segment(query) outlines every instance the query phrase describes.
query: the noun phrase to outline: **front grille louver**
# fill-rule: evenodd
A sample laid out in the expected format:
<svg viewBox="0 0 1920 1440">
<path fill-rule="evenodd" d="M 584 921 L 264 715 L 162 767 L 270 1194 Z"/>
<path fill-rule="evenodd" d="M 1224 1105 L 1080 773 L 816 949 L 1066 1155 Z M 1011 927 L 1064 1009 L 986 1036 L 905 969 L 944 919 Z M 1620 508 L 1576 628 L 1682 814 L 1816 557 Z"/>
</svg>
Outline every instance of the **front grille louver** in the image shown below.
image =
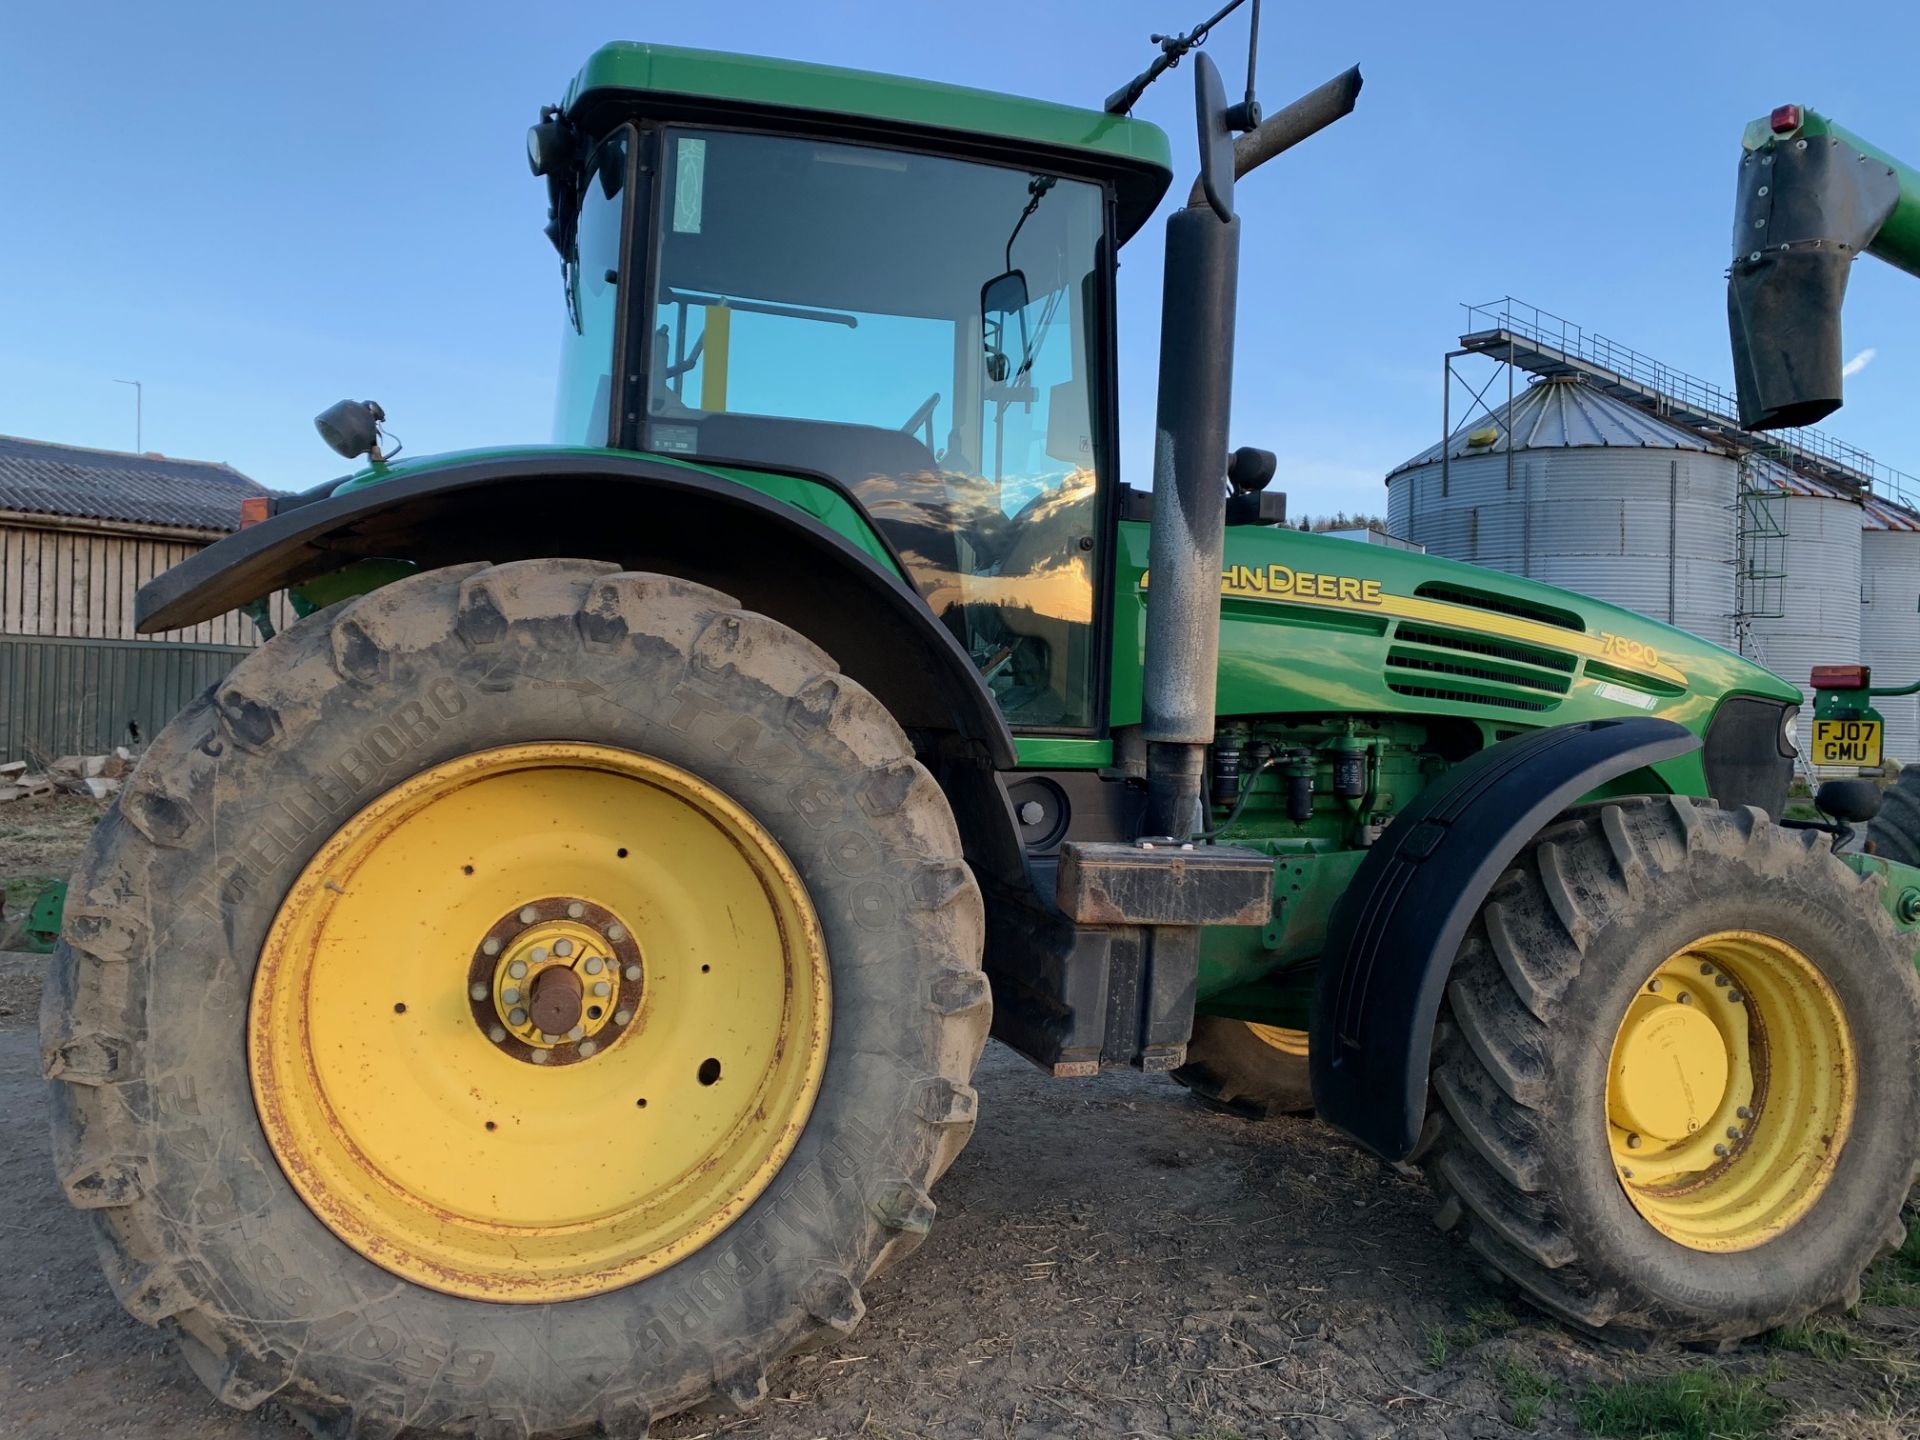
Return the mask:
<svg viewBox="0 0 1920 1440">
<path fill-rule="evenodd" d="M 1536 712 L 1552 709 L 1568 694 L 1578 662 L 1570 655 L 1478 634 L 1402 622 L 1386 658 L 1388 689 L 1405 696 Z"/>
</svg>

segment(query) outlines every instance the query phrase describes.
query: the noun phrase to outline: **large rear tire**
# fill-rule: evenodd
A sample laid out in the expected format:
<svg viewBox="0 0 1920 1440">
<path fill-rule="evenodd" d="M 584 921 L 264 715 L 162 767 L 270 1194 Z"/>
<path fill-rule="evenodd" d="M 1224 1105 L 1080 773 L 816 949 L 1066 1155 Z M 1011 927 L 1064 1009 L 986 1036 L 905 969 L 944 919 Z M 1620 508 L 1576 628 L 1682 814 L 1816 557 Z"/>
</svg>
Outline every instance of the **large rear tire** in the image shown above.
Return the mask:
<svg viewBox="0 0 1920 1440">
<path fill-rule="evenodd" d="M 918 1244 L 935 1214 L 927 1190 L 969 1137 L 976 1099 L 967 1082 L 987 1034 L 981 903 L 943 796 L 888 713 L 801 636 L 709 589 L 582 560 L 432 571 L 317 614 L 254 654 L 160 735 L 97 834 L 75 883 L 41 1021 L 59 1175 L 72 1202 L 93 1214 L 109 1282 L 136 1318 L 172 1327 L 191 1366 L 224 1402 L 247 1409 L 272 1396 L 323 1434 L 626 1435 L 711 1396 L 744 1408 L 764 1395 L 766 1366 L 794 1349 L 849 1333 L 863 1317 L 862 1284 Z"/>
<path fill-rule="evenodd" d="M 1309 1114 L 1313 1109 L 1306 1032 L 1204 1014 L 1196 1017 L 1185 1063 L 1171 1075 L 1205 1105 L 1250 1119 L 1265 1120 L 1288 1114 Z"/>
<path fill-rule="evenodd" d="M 1545 1311 L 1590 1330 L 1644 1333 L 1683 1343 L 1739 1339 L 1857 1299 L 1862 1270 L 1903 1236 L 1899 1215 L 1920 1158 L 1920 1003 L 1909 941 L 1898 937 L 1873 888 L 1829 852 L 1826 836 L 1778 827 L 1755 809 L 1727 811 L 1687 798 L 1650 798 L 1590 808 L 1543 831 L 1493 889 L 1457 959 L 1437 1037 L 1425 1168 L 1442 1199 L 1437 1215 Z"/>
</svg>

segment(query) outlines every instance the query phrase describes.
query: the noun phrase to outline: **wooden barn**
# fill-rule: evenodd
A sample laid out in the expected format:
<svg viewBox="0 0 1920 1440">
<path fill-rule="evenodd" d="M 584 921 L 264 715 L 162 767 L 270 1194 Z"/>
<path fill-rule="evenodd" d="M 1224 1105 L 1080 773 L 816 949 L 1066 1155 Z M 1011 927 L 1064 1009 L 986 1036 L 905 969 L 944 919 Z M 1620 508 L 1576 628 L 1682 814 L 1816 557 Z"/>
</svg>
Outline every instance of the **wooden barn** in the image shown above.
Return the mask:
<svg viewBox="0 0 1920 1440">
<path fill-rule="evenodd" d="M 141 637 L 134 630 L 134 593 L 149 579 L 238 527 L 242 499 L 269 492 L 226 464 L 87 449 L 0 435 L 0 761 L 99 752 L 148 739 L 178 710 L 229 670 L 259 639 L 253 622 L 237 610 L 188 629 Z"/>
</svg>

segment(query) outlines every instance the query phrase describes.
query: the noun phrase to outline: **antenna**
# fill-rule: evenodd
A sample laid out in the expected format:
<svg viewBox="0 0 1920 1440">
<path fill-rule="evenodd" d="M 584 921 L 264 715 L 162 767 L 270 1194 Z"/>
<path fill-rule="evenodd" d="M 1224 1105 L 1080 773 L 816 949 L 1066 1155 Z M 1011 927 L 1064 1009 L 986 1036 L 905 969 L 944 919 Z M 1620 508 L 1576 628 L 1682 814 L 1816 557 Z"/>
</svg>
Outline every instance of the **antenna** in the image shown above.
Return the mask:
<svg viewBox="0 0 1920 1440">
<path fill-rule="evenodd" d="M 1205 43 L 1212 29 L 1241 6 L 1246 0 L 1229 0 L 1220 10 L 1188 32 L 1180 34 L 1154 34 L 1148 38 L 1162 50 L 1151 66 L 1107 98 L 1103 108 L 1109 114 L 1126 115 L 1149 86 L 1169 69 L 1175 67 L 1188 52 Z M 1249 48 L 1247 92 L 1243 103 L 1229 108 L 1227 118 L 1231 128 L 1241 131 L 1251 130 L 1260 123 L 1260 109 L 1253 90 L 1260 0 L 1251 0 L 1252 31 Z"/>
<path fill-rule="evenodd" d="M 143 390 L 142 381 L 117 379 L 113 383 L 131 386 L 136 392 L 136 453 L 144 453 L 143 436 Z"/>
</svg>

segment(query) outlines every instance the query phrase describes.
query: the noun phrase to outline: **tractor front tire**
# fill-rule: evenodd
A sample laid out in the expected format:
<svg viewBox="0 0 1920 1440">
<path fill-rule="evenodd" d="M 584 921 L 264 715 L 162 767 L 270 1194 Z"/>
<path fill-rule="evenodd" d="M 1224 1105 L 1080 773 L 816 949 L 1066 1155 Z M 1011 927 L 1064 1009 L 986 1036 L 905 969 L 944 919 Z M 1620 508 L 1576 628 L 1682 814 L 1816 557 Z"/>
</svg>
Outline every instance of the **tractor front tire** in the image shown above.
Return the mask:
<svg viewBox="0 0 1920 1440">
<path fill-rule="evenodd" d="M 969 1137 L 976 1105 L 968 1080 L 988 1031 L 982 905 L 945 799 L 890 715 L 813 644 L 711 589 L 587 561 L 546 560 L 432 571 L 314 614 L 253 654 L 160 734 L 96 835 L 74 885 L 41 1019 L 59 1177 L 72 1203 L 92 1214 L 108 1281 L 132 1315 L 173 1330 L 190 1365 L 223 1402 L 248 1410 L 272 1397 L 321 1435 L 638 1436 L 659 1418 L 708 1400 L 743 1409 L 763 1397 L 770 1363 L 858 1326 L 866 1280 L 919 1244 L 935 1215 L 928 1189 Z"/>
<path fill-rule="evenodd" d="M 1542 1310 L 1588 1330 L 1697 1343 L 1736 1340 L 1857 1300 L 1863 1269 L 1904 1237 L 1899 1215 L 1920 1158 L 1920 998 L 1910 942 L 1897 936 L 1874 887 L 1831 854 L 1825 835 L 1777 826 L 1756 809 L 1724 810 L 1689 798 L 1650 797 L 1588 808 L 1546 829 L 1493 888 L 1457 958 L 1436 1037 L 1431 1112 L 1420 1159 L 1441 1198 L 1437 1216 Z"/>
<path fill-rule="evenodd" d="M 1288 1114 L 1310 1114 L 1314 1107 L 1309 1069 L 1307 1032 L 1217 1016 L 1201 1015 L 1195 1019 L 1185 1064 L 1172 1072 L 1172 1077 L 1206 1106 L 1249 1119 L 1265 1120 Z"/>
</svg>

